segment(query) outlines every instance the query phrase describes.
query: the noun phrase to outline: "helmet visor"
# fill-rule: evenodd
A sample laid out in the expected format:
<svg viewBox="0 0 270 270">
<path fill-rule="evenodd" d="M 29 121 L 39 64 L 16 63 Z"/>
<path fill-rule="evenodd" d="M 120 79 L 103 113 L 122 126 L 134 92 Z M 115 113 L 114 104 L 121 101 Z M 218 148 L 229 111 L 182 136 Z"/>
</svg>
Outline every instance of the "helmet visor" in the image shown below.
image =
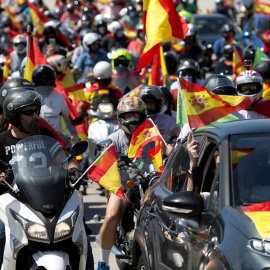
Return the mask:
<svg viewBox="0 0 270 270">
<path fill-rule="evenodd" d="M 253 95 L 259 93 L 261 90 L 261 86 L 260 84 L 252 83 L 248 83 L 250 84 L 246 84 L 240 85 L 238 87 L 238 91 L 240 94 L 247 95 Z"/>
</svg>

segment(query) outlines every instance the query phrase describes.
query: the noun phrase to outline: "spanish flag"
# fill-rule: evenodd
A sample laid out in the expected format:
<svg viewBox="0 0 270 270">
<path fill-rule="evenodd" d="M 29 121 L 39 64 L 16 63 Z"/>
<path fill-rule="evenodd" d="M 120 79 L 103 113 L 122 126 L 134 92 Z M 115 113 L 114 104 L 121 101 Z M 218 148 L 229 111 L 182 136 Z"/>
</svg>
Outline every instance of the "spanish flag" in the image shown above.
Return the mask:
<svg viewBox="0 0 270 270">
<path fill-rule="evenodd" d="M 233 73 L 237 75 L 238 76 L 242 71 L 246 70 L 245 66 L 244 65 L 244 59 L 240 52 L 238 51 L 236 47 L 234 47 L 233 54 Z"/>
<path fill-rule="evenodd" d="M 27 59 L 24 74 L 24 79 L 26 79 L 31 82 L 32 82 L 32 73 L 35 67 L 35 57 L 34 42 L 33 37 L 31 33 L 29 33 L 28 37 L 27 46 L 28 44 L 27 51 Z"/>
<path fill-rule="evenodd" d="M 179 78 L 181 86 L 183 99 L 187 113 L 190 128 L 195 128 L 207 125 L 233 112 L 236 112 L 246 108 L 253 103 L 249 97 L 239 96 L 217 95 L 200 85 L 197 85 L 191 82 L 187 81 L 182 78 Z"/>
<path fill-rule="evenodd" d="M 188 31 L 188 27 L 185 21 L 180 17 L 172 0 L 143 0 L 143 14 L 144 30 L 147 39 L 147 43 L 139 60 L 138 65 L 136 71 L 139 71 L 150 64 L 152 60 L 152 57 L 154 54 L 159 52 L 159 47 L 161 42 L 170 41 L 177 39 L 184 39 L 186 34 Z"/>
<path fill-rule="evenodd" d="M 242 158 L 252 153 L 255 149 L 256 148 L 239 148 L 235 149 L 232 149 L 231 153 L 232 163 L 232 169 L 234 170 L 237 166 L 237 165 Z"/>
<path fill-rule="evenodd" d="M 270 238 L 269 221 L 270 223 L 270 202 L 264 202 L 262 203 L 258 203 L 253 205 L 247 206 L 243 206 L 242 209 L 245 215 L 249 217 L 253 222 L 257 230 L 261 237 L 261 238 L 265 239 Z"/>
<path fill-rule="evenodd" d="M 121 181 L 120 174 L 118 169 L 117 162 L 115 146 L 116 145 L 112 144 L 88 167 L 87 172 L 89 175 L 91 180 L 97 183 L 121 198 L 125 199 L 125 197 L 122 186 Z"/>
<path fill-rule="evenodd" d="M 140 158 L 142 154 L 144 146 L 149 143 L 152 142 L 158 142 L 156 141 L 164 142 L 166 146 L 166 144 L 163 139 L 156 126 L 153 122 L 152 119 L 148 119 L 142 124 L 133 132 L 129 148 L 128 155 L 129 158 Z"/>
<path fill-rule="evenodd" d="M 153 148 L 148 150 L 148 152 L 151 158 L 157 172 L 160 174 L 163 172 L 163 156 L 162 145 L 162 141 L 160 140 L 158 141 L 156 141 L 156 146 Z"/>
<path fill-rule="evenodd" d="M 255 13 L 260 14 L 270 15 L 270 4 L 265 2 L 266 1 L 254 1 Z"/>
<path fill-rule="evenodd" d="M 12 52 L 9 52 L 6 58 L 3 71 L 3 82 L 6 82 L 8 80 L 10 68 L 10 53 Z"/>
</svg>

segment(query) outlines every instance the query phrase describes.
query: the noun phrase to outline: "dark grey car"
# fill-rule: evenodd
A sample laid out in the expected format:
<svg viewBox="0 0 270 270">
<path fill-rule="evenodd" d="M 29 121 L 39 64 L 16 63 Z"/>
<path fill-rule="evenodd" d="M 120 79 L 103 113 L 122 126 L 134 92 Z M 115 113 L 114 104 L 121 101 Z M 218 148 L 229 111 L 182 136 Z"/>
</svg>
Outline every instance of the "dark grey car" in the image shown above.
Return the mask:
<svg viewBox="0 0 270 270">
<path fill-rule="evenodd" d="M 161 270 L 178 269 L 255 269 L 270 269 L 270 144 L 270 119 L 257 119 L 255 120 L 241 120 L 209 126 L 194 132 L 194 138 L 200 142 L 198 167 L 201 172 L 202 178 L 196 192 L 187 190 L 188 174 L 190 160 L 186 148 L 186 140 L 182 144 L 178 144 L 169 158 L 159 182 L 147 190 L 139 216 L 134 238 L 133 269 Z M 215 159 L 218 153 L 221 162 L 216 167 Z M 207 201 L 202 200 L 202 191 Z"/>
</svg>

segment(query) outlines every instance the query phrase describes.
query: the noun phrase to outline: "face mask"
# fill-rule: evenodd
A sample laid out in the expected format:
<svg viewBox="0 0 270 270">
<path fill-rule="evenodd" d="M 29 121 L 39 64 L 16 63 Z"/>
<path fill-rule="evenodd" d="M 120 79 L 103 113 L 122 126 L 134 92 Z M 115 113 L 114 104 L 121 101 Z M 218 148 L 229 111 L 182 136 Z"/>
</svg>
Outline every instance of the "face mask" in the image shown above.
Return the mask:
<svg viewBox="0 0 270 270">
<path fill-rule="evenodd" d="M 100 34 L 105 34 L 106 32 L 106 28 L 104 27 L 100 27 L 99 26 L 98 31 Z"/>
<path fill-rule="evenodd" d="M 123 32 L 121 31 L 117 31 L 116 34 L 117 39 L 118 38 L 122 38 L 123 36 Z"/>
</svg>

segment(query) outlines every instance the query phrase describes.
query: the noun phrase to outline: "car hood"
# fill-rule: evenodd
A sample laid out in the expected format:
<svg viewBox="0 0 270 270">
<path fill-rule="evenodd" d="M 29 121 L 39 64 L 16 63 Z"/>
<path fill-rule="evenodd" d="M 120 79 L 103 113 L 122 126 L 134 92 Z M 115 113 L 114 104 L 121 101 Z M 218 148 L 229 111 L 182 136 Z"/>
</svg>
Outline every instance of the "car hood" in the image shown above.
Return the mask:
<svg viewBox="0 0 270 270">
<path fill-rule="evenodd" d="M 253 238 L 262 239 L 266 239 L 270 240 L 270 202 L 266 202 L 264 203 L 260 203 L 248 206 L 244 206 L 236 208 L 228 207 L 231 210 L 229 214 L 229 222 L 235 227 L 239 230 L 249 239 Z"/>
</svg>

